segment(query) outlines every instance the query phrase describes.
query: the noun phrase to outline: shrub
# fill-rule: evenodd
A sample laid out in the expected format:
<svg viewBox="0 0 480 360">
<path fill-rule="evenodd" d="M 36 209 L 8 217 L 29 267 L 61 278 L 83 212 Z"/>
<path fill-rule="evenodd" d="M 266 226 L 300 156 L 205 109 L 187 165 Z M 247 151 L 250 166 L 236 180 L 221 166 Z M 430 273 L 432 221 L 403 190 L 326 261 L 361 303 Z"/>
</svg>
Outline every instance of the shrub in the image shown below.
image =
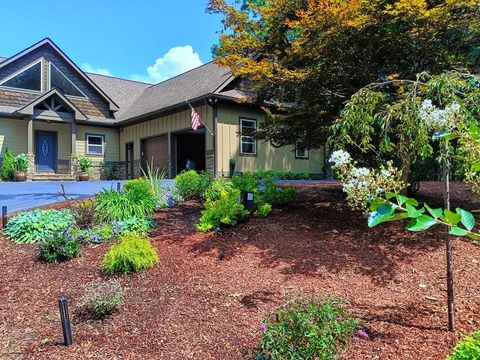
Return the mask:
<svg viewBox="0 0 480 360">
<path fill-rule="evenodd" d="M 127 235 L 121 237 L 119 243 L 112 246 L 106 254 L 102 264 L 103 271 L 107 274 L 113 274 L 117 273 L 122 274 L 127 274 L 150 268 L 159 262 L 158 256 L 155 249 L 151 244 L 148 239 L 143 238 L 136 235 Z"/>
<path fill-rule="evenodd" d="M 283 309 L 278 309 L 273 317 L 266 318 L 261 328 L 264 332 L 261 342 L 262 346 L 261 355 L 266 358 L 277 359 L 336 359 L 338 349 L 345 346 L 353 335 L 359 324 L 358 320 L 351 318 L 346 307 L 335 300 L 327 299 L 322 301 L 306 300 L 296 300 L 289 302 Z"/>
<path fill-rule="evenodd" d="M 71 206 L 71 210 L 75 223 L 78 228 L 83 229 L 89 228 L 97 224 L 98 222 L 95 203 L 93 200 L 87 200 L 80 202 L 76 202 Z"/>
<path fill-rule="evenodd" d="M 162 195 L 162 184 L 163 180 L 167 177 L 167 173 L 154 166 L 152 158 L 151 164 L 146 163 L 146 172 L 142 167 L 142 172 L 145 178 L 149 185 L 152 192 L 158 200 Z"/>
<path fill-rule="evenodd" d="M 465 337 L 465 339 L 457 344 L 452 353 L 446 360 L 463 360 L 480 359 L 480 331 L 476 331 L 470 336 Z"/>
<path fill-rule="evenodd" d="M 92 160 L 88 157 L 84 156 L 80 156 L 79 158 L 78 156 L 78 161 L 79 167 L 81 172 L 88 172 L 90 169 L 92 165 Z"/>
<path fill-rule="evenodd" d="M 149 189 L 146 191 L 142 191 L 144 185 L 131 185 L 129 190 L 120 193 L 114 190 L 105 190 L 97 194 L 96 199 L 96 210 L 100 219 L 105 222 L 120 221 L 124 221 L 134 217 L 142 217 L 150 214 L 156 209 L 156 199 Z"/>
<path fill-rule="evenodd" d="M 146 194 L 154 195 L 154 192 L 148 180 L 144 177 L 140 178 L 129 180 L 125 183 L 124 187 L 124 191 L 127 192 L 135 192 L 143 194 L 148 193 Z"/>
<path fill-rule="evenodd" d="M 116 222 L 112 223 L 113 228 L 114 236 L 129 235 L 147 235 L 154 227 L 154 223 L 152 219 L 148 217 L 133 217 L 124 221 Z"/>
<path fill-rule="evenodd" d="M 259 180 L 265 179 L 270 180 L 310 180 L 310 175 L 306 173 L 295 173 L 290 171 L 272 170 L 255 170 L 252 175 L 255 178 Z"/>
<path fill-rule="evenodd" d="M 217 178 L 213 179 L 209 186 L 205 191 L 204 194 L 204 198 L 206 199 L 217 200 L 219 199 L 222 192 L 228 192 L 233 190 L 233 185 L 231 181 L 228 181 L 222 178 Z"/>
<path fill-rule="evenodd" d="M 39 242 L 54 236 L 59 232 L 62 232 L 72 226 L 74 222 L 71 212 L 67 210 L 37 210 L 23 213 L 11 219 L 4 231 L 5 235 L 11 240 L 19 244 L 29 244 Z"/>
<path fill-rule="evenodd" d="M 235 190 L 228 192 L 222 192 L 218 200 L 212 200 L 208 199 L 205 204 L 205 210 L 201 211 L 201 216 L 199 222 L 196 226 L 197 230 L 205 232 L 212 230 L 218 227 L 222 224 L 231 226 L 236 224 L 241 219 L 249 215 L 249 211 L 246 210 L 243 205 L 238 202 L 240 194 L 240 190 Z"/>
<path fill-rule="evenodd" d="M 235 188 L 236 188 L 242 191 L 256 192 L 258 190 L 259 182 L 258 180 L 254 178 L 252 174 L 251 174 L 247 172 L 240 176 L 235 176 L 232 178 L 232 182 Z"/>
<path fill-rule="evenodd" d="M 39 249 L 40 255 L 40 259 L 47 262 L 52 263 L 58 263 L 69 260 L 77 256 L 80 251 L 81 247 L 80 243 L 74 239 L 71 238 L 62 233 L 57 233 L 50 237 L 42 243 L 40 245 Z"/>
<path fill-rule="evenodd" d="M 276 183 L 272 181 L 266 181 L 262 190 L 258 195 L 259 201 L 263 203 L 268 203 L 275 207 L 276 206 L 280 206 L 288 204 L 295 200 L 297 193 L 296 189 L 292 188 L 287 188 L 283 189 L 278 187 Z"/>
<path fill-rule="evenodd" d="M 80 299 L 79 306 L 80 314 L 87 318 L 91 318 L 95 320 L 102 320 L 116 311 L 119 305 L 121 305 L 123 301 L 123 290 L 118 280 L 113 280 L 105 281 L 101 280 L 92 282 L 85 287 L 85 295 Z"/>
<path fill-rule="evenodd" d="M 28 171 L 28 165 L 29 159 L 27 154 L 23 153 L 21 153 L 16 156 L 14 160 L 15 168 L 17 171 L 24 172 Z"/>
<path fill-rule="evenodd" d="M 15 163 L 15 158 L 9 148 L 6 148 L 5 153 L 4 151 L 3 157 L 1 173 L 1 179 L 4 181 L 11 181 L 14 179 Z"/>
<path fill-rule="evenodd" d="M 254 213 L 254 215 L 255 217 L 264 218 L 268 216 L 271 213 L 272 209 L 272 205 L 267 203 L 265 203 L 259 205 Z"/>
<path fill-rule="evenodd" d="M 209 174 L 204 172 L 202 173 L 198 173 L 193 170 L 190 170 L 179 173 L 174 180 L 175 185 L 179 191 L 181 196 L 186 199 L 202 198 L 211 181 Z"/>
<path fill-rule="evenodd" d="M 109 240 L 116 236 L 114 230 L 114 226 L 110 224 L 95 226 L 91 228 L 83 229 L 76 228 L 70 229 L 66 231 L 66 235 L 76 240 L 81 243 L 93 243 L 98 244 Z"/>
</svg>

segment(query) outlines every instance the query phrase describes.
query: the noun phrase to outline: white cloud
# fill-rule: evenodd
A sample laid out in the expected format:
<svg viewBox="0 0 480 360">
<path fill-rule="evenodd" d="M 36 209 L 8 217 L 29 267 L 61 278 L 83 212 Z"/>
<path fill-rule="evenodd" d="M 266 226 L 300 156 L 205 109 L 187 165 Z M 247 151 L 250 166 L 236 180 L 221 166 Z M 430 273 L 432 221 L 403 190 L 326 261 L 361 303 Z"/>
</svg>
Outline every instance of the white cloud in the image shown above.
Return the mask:
<svg viewBox="0 0 480 360">
<path fill-rule="evenodd" d="M 83 63 L 81 66 L 82 70 L 86 72 L 92 73 L 109 76 L 113 76 L 111 72 L 108 69 L 104 68 L 95 68 L 88 63 Z"/>
<path fill-rule="evenodd" d="M 194 52 L 192 46 L 188 45 L 181 47 L 172 47 L 163 57 L 156 59 L 155 63 L 146 69 L 148 75 L 133 74 L 131 77 L 132 80 L 142 81 L 152 83 L 157 83 L 163 81 L 187 71 L 199 66 L 203 64 L 198 53 Z"/>
</svg>

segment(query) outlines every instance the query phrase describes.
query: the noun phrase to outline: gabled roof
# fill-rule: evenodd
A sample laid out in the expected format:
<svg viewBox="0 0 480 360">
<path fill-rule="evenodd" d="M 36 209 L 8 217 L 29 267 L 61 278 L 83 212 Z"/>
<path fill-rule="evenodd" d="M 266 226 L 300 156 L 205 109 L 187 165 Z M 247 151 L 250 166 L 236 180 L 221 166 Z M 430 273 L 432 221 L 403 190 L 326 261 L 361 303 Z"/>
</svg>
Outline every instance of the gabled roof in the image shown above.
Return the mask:
<svg viewBox="0 0 480 360">
<path fill-rule="evenodd" d="M 204 96 L 216 94 L 218 90 L 222 88 L 233 79 L 230 69 L 219 66 L 213 62 L 211 62 L 152 86 L 144 90 L 142 94 L 134 101 L 130 108 L 119 117 L 120 122 L 150 116 L 165 109 L 178 105 L 185 104 L 185 100 L 194 100 Z"/>
<path fill-rule="evenodd" d="M 6 58 L 0 57 L 0 63 L 4 61 L 5 59 L 6 61 Z"/>
<path fill-rule="evenodd" d="M 48 45 L 75 70 L 81 78 L 82 78 L 91 86 L 109 103 L 109 107 L 111 111 L 118 111 L 119 109 L 118 105 L 96 84 L 54 43 L 51 39 L 45 38 L 37 43 L 11 57 L 0 62 L 0 69 L 4 67 L 25 55 L 45 45 Z"/>
<path fill-rule="evenodd" d="M 69 100 L 60 92 L 54 88 L 31 102 L 18 110 L 17 112 L 24 115 L 33 115 L 35 106 L 40 104 L 49 98 L 55 96 L 59 98 L 61 102 L 63 102 L 66 107 L 70 108 L 74 114 L 75 120 L 87 120 L 87 116 L 82 112 Z"/>
</svg>

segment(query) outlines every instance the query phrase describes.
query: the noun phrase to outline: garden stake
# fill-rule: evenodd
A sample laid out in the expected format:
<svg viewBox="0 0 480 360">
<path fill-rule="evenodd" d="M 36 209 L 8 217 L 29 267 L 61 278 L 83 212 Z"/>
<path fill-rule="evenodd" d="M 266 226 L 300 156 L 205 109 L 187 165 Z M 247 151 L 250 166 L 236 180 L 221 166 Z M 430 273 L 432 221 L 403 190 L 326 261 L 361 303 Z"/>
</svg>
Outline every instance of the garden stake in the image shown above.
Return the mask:
<svg viewBox="0 0 480 360">
<path fill-rule="evenodd" d="M 68 308 L 68 303 L 67 299 L 63 296 L 61 296 L 58 300 L 60 312 L 62 327 L 63 334 L 64 338 L 64 342 L 65 346 L 69 346 L 73 344 L 71 327 Z"/>
<path fill-rule="evenodd" d="M 120 182 L 117 182 L 117 192 L 120 192 L 121 188 L 121 186 Z"/>
<path fill-rule="evenodd" d="M 2 225 L 4 229 L 6 227 L 8 222 L 7 215 L 7 206 L 2 206 Z"/>
</svg>

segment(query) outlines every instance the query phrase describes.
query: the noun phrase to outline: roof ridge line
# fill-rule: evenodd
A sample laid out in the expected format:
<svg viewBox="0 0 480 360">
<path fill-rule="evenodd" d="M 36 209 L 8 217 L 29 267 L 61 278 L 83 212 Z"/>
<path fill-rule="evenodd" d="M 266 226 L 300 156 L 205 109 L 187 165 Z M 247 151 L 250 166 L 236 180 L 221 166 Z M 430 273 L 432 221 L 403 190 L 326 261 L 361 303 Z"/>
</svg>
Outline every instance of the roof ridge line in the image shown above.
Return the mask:
<svg viewBox="0 0 480 360">
<path fill-rule="evenodd" d="M 141 81 L 129 79 L 124 78 L 110 75 L 101 74 L 90 72 L 84 72 L 87 74 L 92 75 L 99 76 L 116 79 L 126 81 L 138 83 L 147 85 L 152 86 L 153 84 Z"/>
<path fill-rule="evenodd" d="M 210 64 L 215 62 L 212 60 L 206 63 L 189 70 L 177 75 L 170 78 L 162 81 L 156 84 L 151 84 L 153 85 L 148 88 L 150 89 L 162 84 L 163 84 L 169 81 L 177 78 L 193 71 Z"/>
</svg>

